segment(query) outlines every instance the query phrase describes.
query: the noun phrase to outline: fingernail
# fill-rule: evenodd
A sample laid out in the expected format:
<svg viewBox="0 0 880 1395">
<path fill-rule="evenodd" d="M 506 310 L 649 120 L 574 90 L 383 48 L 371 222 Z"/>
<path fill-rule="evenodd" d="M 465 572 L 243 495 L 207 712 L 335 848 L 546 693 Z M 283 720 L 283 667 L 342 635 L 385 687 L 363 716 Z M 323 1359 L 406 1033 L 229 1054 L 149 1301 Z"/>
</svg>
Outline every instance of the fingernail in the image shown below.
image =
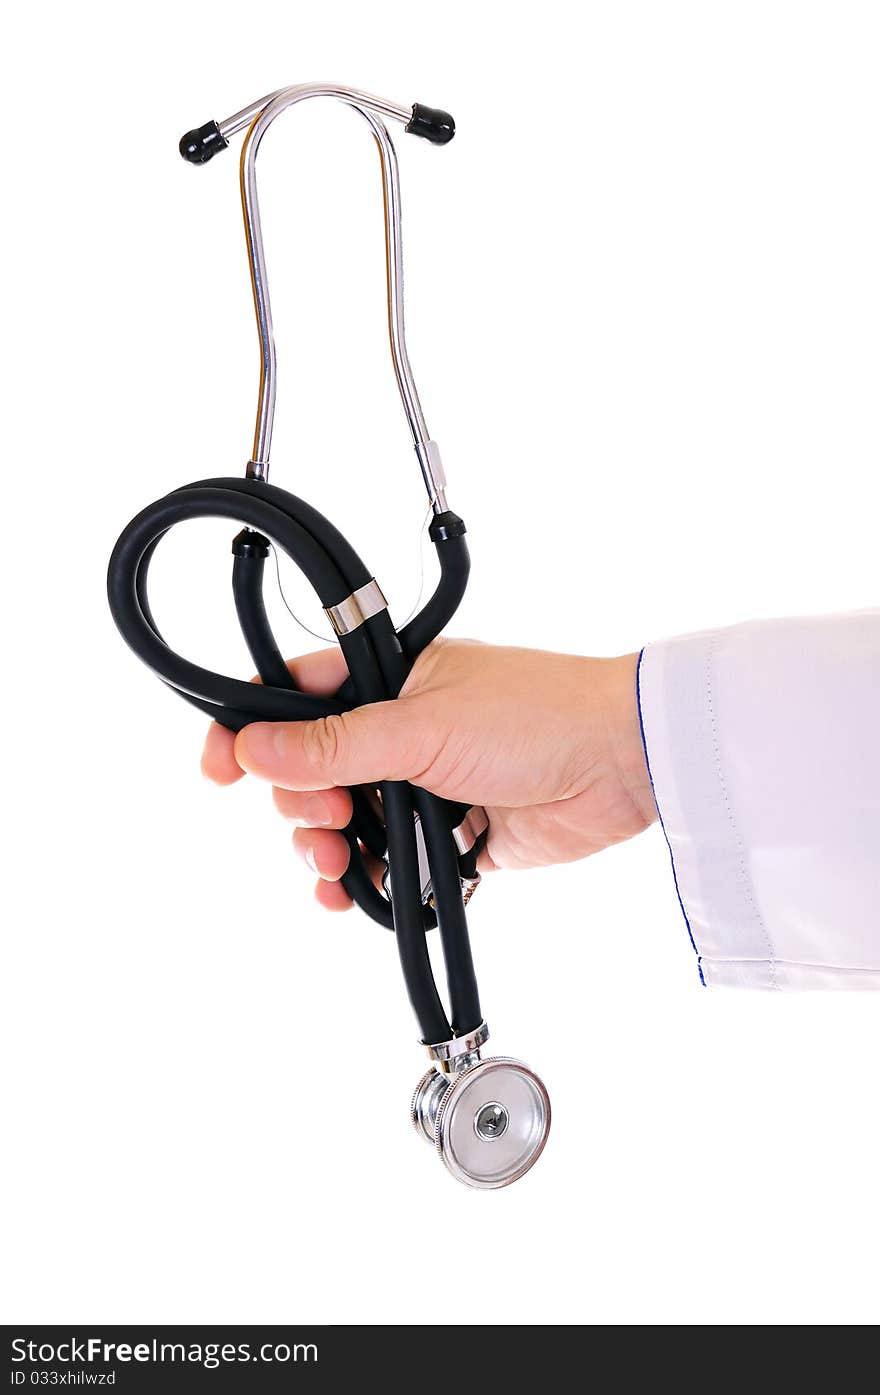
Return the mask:
<svg viewBox="0 0 880 1395">
<path fill-rule="evenodd" d="M 313 794 L 306 797 L 303 802 L 301 821 L 304 827 L 326 827 L 331 824 L 332 818 L 329 806 L 323 797 Z"/>
<path fill-rule="evenodd" d="M 314 851 L 313 847 L 309 847 L 305 850 L 304 857 L 307 864 L 316 875 L 320 875 L 316 863 Z"/>
<path fill-rule="evenodd" d="M 241 765 L 253 773 L 261 774 L 265 771 L 271 772 L 277 765 L 284 753 L 284 724 L 274 723 L 254 723 L 243 729 L 236 741 L 236 757 Z"/>
</svg>

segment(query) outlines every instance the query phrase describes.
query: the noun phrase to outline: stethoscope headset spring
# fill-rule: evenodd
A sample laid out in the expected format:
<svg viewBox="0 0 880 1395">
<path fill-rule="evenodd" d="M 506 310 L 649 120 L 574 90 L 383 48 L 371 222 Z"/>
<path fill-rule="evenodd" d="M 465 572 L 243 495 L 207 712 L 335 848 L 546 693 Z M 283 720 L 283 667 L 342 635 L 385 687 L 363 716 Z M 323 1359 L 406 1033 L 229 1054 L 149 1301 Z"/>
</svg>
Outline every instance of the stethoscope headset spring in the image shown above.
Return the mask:
<svg viewBox="0 0 880 1395">
<path fill-rule="evenodd" d="M 178 695 L 233 732 L 255 721 L 309 720 L 397 697 L 417 656 L 448 624 L 464 596 L 470 566 L 464 522 L 448 508 L 440 451 L 429 435 L 405 345 L 399 172 L 385 118 L 402 121 L 408 131 L 441 146 L 453 138 L 455 126 L 448 113 L 419 104 L 404 107 L 340 85 L 303 84 L 273 92 L 220 123 L 212 121 L 182 137 L 179 152 L 191 164 L 204 164 L 227 147 L 231 136 L 247 127 L 240 164 L 242 206 L 261 352 L 260 386 L 253 448 L 245 478 L 211 478 L 178 488 L 141 511 L 121 533 L 107 571 L 109 604 L 117 626 L 134 652 Z M 441 571 L 435 591 L 415 616 L 397 631 L 377 581 L 338 529 L 303 500 L 268 482 L 276 387 L 275 345 L 255 174 L 256 156 L 267 128 L 285 109 L 311 97 L 334 97 L 351 107 L 368 123 L 379 151 L 383 186 L 390 342 L 394 371 L 431 507 L 430 535 Z M 404 782 L 384 781 L 374 790 L 352 789 L 353 817 L 344 832 L 351 854 L 342 885 L 361 910 L 395 934 L 403 975 L 431 1065 L 412 1096 L 412 1121 L 418 1133 L 433 1142 L 452 1175 L 477 1188 L 506 1186 L 526 1173 L 543 1150 L 550 1124 L 549 1097 L 537 1074 L 517 1060 L 480 1055 L 489 1035 L 480 1006 L 467 926 L 466 904 L 479 881 L 477 862 L 489 829 L 484 810 L 447 802 Z M 220 517 L 242 527 L 233 540 L 233 594 L 238 620 L 261 682 L 257 684 L 219 674 L 186 660 L 165 642 L 151 611 L 146 588 L 150 564 L 160 540 L 179 522 Z M 299 692 L 270 628 L 263 595 L 264 568 L 272 544 L 291 559 L 309 580 L 330 620 L 350 676 L 332 699 Z M 438 927 L 448 983 L 449 1014 L 441 1000 L 431 967 L 426 934 Z M 388 864 L 382 890 L 377 889 L 367 870 L 365 852 Z"/>
</svg>

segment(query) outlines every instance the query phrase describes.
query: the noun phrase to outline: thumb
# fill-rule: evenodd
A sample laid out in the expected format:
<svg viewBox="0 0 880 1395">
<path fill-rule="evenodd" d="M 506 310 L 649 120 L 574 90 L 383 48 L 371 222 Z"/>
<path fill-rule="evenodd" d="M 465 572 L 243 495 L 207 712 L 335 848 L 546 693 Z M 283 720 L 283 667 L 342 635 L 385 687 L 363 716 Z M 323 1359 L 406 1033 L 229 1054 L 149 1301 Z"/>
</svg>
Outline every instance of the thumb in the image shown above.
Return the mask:
<svg viewBox="0 0 880 1395">
<path fill-rule="evenodd" d="M 383 780 L 411 780 L 429 765 L 433 756 L 430 726 L 416 696 L 354 708 L 349 712 L 312 721 L 250 724 L 237 735 L 234 751 L 236 761 L 246 771 L 283 788 L 300 791 L 325 789 L 329 786 L 375 784 Z"/>
</svg>

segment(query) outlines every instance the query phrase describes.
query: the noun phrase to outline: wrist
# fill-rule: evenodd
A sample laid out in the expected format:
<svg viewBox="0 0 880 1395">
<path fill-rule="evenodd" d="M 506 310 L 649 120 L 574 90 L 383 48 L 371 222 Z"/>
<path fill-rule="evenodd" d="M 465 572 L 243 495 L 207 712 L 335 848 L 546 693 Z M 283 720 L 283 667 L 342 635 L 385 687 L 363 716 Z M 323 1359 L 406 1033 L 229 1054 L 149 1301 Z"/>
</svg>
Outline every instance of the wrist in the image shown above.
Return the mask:
<svg viewBox="0 0 880 1395">
<path fill-rule="evenodd" d="M 658 818 L 642 733 L 638 699 L 638 675 L 639 653 L 633 653 L 606 661 L 606 681 L 604 687 L 604 716 L 609 755 L 621 784 L 646 828 Z"/>
</svg>

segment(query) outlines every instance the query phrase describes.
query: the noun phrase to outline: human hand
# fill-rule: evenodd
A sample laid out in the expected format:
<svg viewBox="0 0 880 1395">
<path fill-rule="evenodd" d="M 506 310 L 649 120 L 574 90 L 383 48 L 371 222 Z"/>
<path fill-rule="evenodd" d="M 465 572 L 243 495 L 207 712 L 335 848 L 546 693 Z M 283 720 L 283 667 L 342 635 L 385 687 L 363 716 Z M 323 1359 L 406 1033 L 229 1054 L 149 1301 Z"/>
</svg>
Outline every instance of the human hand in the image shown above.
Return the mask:
<svg viewBox="0 0 880 1395">
<path fill-rule="evenodd" d="M 328 910 L 347 909 L 352 904 L 339 882 L 348 864 L 349 847 L 339 831 L 352 818 L 351 798 L 345 786 L 404 780 L 451 800 L 487 808 L 489 837 L 480 861 L 481 870 L 537 866 L 579 859 L 639 833 L 657 818 L 640 731 L 636 691 L 637 654 L 606 660 L 438 639 L 420 655 L 399 698 L 311 722 L 253 723 L 236 735 L 214 723 L 209 731 L 202 760 L 203 773 L 219 784 L 230 784 L 247 772 L 271 782 L 278 812 L 296 823 L 294 847 L 318 875 L 317 898 Z M 300 690 L 329 695 L 335 692 L 348 675 L 340 650 L 330 649 L 292 661 L 289 667 Z"/>
</svg>

